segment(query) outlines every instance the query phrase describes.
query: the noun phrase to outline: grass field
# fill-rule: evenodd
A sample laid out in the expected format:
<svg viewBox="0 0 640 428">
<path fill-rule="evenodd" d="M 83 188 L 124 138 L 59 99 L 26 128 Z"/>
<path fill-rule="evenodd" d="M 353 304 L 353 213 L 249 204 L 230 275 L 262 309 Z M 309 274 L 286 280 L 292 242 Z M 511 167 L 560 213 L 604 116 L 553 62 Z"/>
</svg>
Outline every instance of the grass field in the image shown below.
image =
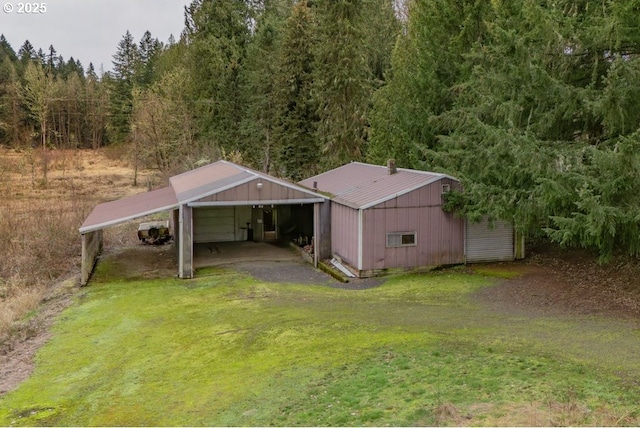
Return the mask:
<svg viewBox="0 0 640 428">
<path fill-rule="evenodd" d="M 640 425 L 640 408 L 638 403 L 640 331 L 622 321 L 592 317 L 535 317 L 493 312 L 476 301 L 473 293 L 501 279 L 455 270 L 391 278 L 378 288 L 354 291 L 318 286 L 264 283 L 232 271 L 213 270 L 205 277 L 192 280 L 139 280 L 122 278 L 109 260 L 102 261 L 90 287 L 58 318 L 51 341 L 38 353 L 35 373 L 17 389 L 0 399 L 0 425 L 335 425 Z"/>
</svg>

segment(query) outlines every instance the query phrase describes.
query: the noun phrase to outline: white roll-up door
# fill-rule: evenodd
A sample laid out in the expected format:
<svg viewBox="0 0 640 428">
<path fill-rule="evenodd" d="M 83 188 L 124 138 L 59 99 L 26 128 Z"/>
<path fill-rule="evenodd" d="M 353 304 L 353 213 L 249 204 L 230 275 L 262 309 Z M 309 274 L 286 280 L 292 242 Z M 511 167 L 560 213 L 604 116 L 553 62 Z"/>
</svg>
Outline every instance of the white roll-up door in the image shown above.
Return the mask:
<svg viewBox="0 0 640 428">
<path fill-rule="evenodd" d="M 219 242 L 227 242 L 235 240 L 235 218 L 234 207 L 202 207 L 194 209 L 193 222 L 193 229 L 194 243 Z"/>
<path fill-rule="evenodd" d="M 490 228 L 488 220 L 484 219 L 478 223 L 466 222 L 466 242 L 465 254 L 467 263 L 501 261 L 509 261 L 514 260 L 514 230 L 512 225 L 501 221 L 493 221 L 493 228 Z"/>
</svg>

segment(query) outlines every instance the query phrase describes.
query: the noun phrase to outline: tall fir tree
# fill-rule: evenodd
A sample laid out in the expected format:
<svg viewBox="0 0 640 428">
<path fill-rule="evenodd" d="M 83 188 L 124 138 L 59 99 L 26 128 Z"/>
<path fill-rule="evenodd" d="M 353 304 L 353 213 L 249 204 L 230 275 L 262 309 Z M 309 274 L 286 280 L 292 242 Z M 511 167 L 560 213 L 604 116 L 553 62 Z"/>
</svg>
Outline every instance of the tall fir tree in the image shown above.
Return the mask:
<svg viewBox="0 0 640 428">
<path fill-rule="evenodd" d="M 319 120 L 317 134 L 323 155 L 322 162 L 325 168 L 335 167 L 345 162 L 362 159 L 366 140 L 366 116 L 371 90 L 371 82 L 364 43 L 366 22 L 363 18 L 364 5 L 362 0 L 318 0 L 315 4 L 318 22 L 317 32 L 318 42 L 315 51 L 314 80 L 314 91 L 317 102 Z"/>
<path fill-rule="evenodd" d="M 18 51 L 18 56 L 23 68 L 25 68 L 29 62 L 37 59 L 37 53 L 35 49 L 28 39 L 23 44 Z"/>
<path fill-rule="evenodd" d="M 139 42 L 138 46 L 139 58 L 137 74 L 137 82 L 140 87 L 145 88 L 152 84 L 155 76 L 157 59 L 163 48 L 162 43 L 151 35 L 150 31 L 146 31 Z"/>
<path fill-rule="evenodd" d="M 20 109 L 17 109 L 20 105 L 18 98 L 19 79 L 13 61 L 8 53 L 4 55 L 0 55 L 3 58 L 0 62 L 0 145 L 14 145 L 17 139 L 17 135 L 21 118 Z"/>
<path fill-rule="evenodd" d="M 47 69 L 51 71 L 55 70 L 55 66 L 57 57 L 57 52 L 53 45 L 49 45 L 48 52 L 46 56 L 46 65 Z"/>
<path fill-rule="evenodd" d="M 16 62 L 18 60 L 18 56 L 12 47 L 3 34 L 0 34 L 0 62 L 7 58 L 12 62 Z"/>
<path fill-rule="evenodd" d="M 139 51 L 131 33 L 128 30 L 118 44 L 116 53 L 113 56 L 113 75 L 107 80 L 110 90 L 110 99 L 109 138 L 112 143 L 122 143 L 128 138 L 130 130 L 130 123 L 133 105 L 133 92 L 136 76 L 136 72 L 139 68 Z"/>
<path fill-rule="evenodd" d="M 250 36 L 250 28 L 252 13 L 247 3 L 242 0 L 194 0 L 186 9 L 184 39 L 188 49 L 188 65 L 193 81 L 194 99 L 203 140 L 229 151 L 242 149 L 240 129 L 244 107 L 240 80 L 246 57 L 247 44 Z"/>
<path fill-rule="evenodd" d="M 256 18 L 255 28 L 247 48 L 247 58 L 241 74 L 241 87 L 244 93 L 245 106 L 241 128 L 243 143 L 240 147 L 245 159 L 261 170 L 266 173 L 272 172 L 276 160 L 275 139 L 274 131 L 277 125 L 277 118 L 278 112 L 276 107 L 277 99 L 275 95 L 277 90 L 276 78 L 279 72 L 279 65 L 276 59 L 280 48 L 282 27 L 285 17 L 285 0 L 267 2 Z"/>
<path fill-rule="evenodd" d="M 449 109 L 454 101 L 454 93 L 451 89 L 467 75 L 471 65 L 463 59 L 476 43 L 481 41 L 485 34 L 484 22 L 491 21 L 491 7 L 489 2 L 476 0 L 465 0 L 458 2 L 427 0 L 410 2 L 408 8 L 408 20 L 405 31 L 399 36 L 392 55 L 392 69 L 384 87 L 374 95 L 371 121 L 370 140 L 367 154 L 370 161 L 380 163 L 392 157 L 402 166 L 424 168 L 426 160 L 423 149 L 436 147 L 438 131 L 430 121 L 431 117 Z"/>
<path fill-rule="evenodd" d="M 483 2 L 414 2 L 410 10 L 408 29 L 394 53 L 392 78 L 376 97 L 372 125 L 372 146 L 375 156 L 399 155 L 413 166 L 444 170 L 463 179 L 464 193 L 452 194 L 447 205 L 473 219 L 483 215 L 513 221 L 519 229 L 535 235 L 543 232 L 560 244 L 596 248 L 604 261 L 618 248 L 635 255 L 640 254 L 638 223 L 640 176 L 640 116 L 638 112 L 639 39 L 633 29 L 633 7 L 616 1 L 593 2 L 520 0 Z"/>
<path fill-rule="evenodd" d="M 294 5 L 288 18 L 284 24 L 281 47 L 277 56 L 278 68 L 275 80 L 276 88 L 274 95 L 277 112 L 274 140 L 277 146 L 277 162 L 279 174 L 292 179 L 297 180 L 319 173 L 320 148 L 316 136 L 318 121 L 317 108 L 313 98 L 314 54 L 315 25 L 313 12 L 307 0 L 301 0 Z"/>
</svg>

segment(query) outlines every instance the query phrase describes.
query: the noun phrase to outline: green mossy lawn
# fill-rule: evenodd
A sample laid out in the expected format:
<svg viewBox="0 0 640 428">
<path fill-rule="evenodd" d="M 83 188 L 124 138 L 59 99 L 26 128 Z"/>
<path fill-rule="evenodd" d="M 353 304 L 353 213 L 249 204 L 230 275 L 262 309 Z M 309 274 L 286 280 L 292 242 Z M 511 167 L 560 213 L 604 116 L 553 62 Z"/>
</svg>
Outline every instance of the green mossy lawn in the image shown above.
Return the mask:
<svg viewBox="0 0 640 428">
<path fill-rule="evenodd" d="M 101 264 L 94 280 L 77 302 L 58 318 L 51 341 L 38 353 L 36 369 L 30 379 L 0 400 L 0 425 L 395 425 L 596 424 L 640 424 L 636 386 L 640 376 L 633 357 L 640 349 L 640 336 L 619 322 L 602 319 L 528 318 L 492 313 L 473 301 L 473 292 L 493 284 L 494 279 L 453 270 L 391 278 L 378 288 L 356 291 L 317 286 L 266 283 L 229 271 L 209 272 L 208 276 L 193 280 L 114 280 L 107 261 Z M 618 358 L 607 356 L 614 346 L 627 346 Z"/>
</svg>

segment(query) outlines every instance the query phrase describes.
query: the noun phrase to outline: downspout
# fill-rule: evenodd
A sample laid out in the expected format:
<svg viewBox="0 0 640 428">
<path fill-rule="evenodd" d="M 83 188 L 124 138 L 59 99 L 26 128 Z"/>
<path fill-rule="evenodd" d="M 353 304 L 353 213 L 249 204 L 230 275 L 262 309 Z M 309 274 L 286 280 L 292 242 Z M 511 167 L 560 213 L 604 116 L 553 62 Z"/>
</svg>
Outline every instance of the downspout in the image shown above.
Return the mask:
<svg viewBox="0 0 640 428">
<path fill-rule="evenodd" d="M 463 218 L 463 264 L 467 265 L 467 218 L 465 218 L 467 217 Z"/>
<path fill-rule="evenodd" d="M 178 260 L 179 268 L 179 277 L 184 278 L 184 242 L 183 207 L 182 203 L 179 207 L 179 241 L 178 245 L 179 249 L 179 262 Z"/>
<path fill-rule="evenodd" d="M 194 220 L 194 208 L 189 207 L 190 212 L 189 213 L 189 222 L 190 222 L 189 226 L 190 236 L 189 240 L 190 250 L 190 265 L 189 278 L 194 278 L 194 254 L 195 256 L 194 249 L 194 242 L 193 244 L 194 232 L 193 222 Z"/>
<path fill-rule="evenodd" d="M 317 268 L 318 266 L 319 255 L 318 254 L 321 247 L 320 220 L 320 214 L 319 203 L 315 202 L 314 205 L 314 263 L 314 267 Z"/>
<path fill-rule="evenodd" d="M 363 210 L 359 208 L 358 213 L 358 267 L 357 265 L 358 271 L 362 271 L 363 261 Z"/>
</svg>

